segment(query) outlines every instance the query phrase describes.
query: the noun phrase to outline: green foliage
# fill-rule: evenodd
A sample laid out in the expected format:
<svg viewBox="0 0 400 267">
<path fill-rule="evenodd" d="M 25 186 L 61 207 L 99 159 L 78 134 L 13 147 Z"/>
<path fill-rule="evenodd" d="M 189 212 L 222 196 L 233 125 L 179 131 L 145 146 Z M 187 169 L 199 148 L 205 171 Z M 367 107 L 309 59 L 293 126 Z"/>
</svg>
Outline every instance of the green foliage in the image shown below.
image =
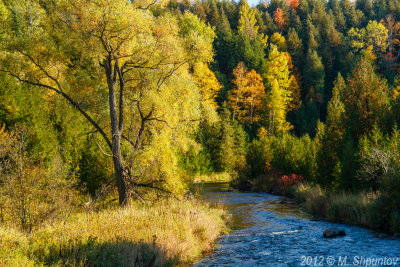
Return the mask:
<svg viewBox="0 0 400 267">
<path fill-rule="evenodd" d="M 100 151 L 94 141 L 91 136 L 87 138 L 84 146 L 80 152 L 80 157 L 78 173 L 77 173 L 80 185 L 83 190 L 88 193 L 94 198 L 104 184 L 105 185 L 110 182 L 111 178 L 112 171 L 112 167 L 107 157 Z"/>
<path fill-rule="evenodd" d="M 244 160 L 246 141 L 246 134 L 243 129 L 241 125 L 234 119 L 233 119 L 231 114 L 225 103 L 222 108 L 221 119 L 221 124 L 220 128 L 221 136 L 219 147 L 217 155 L 217 169 L 221 171 L 227 171 L 227 172 L 240 169 L 243 166 Z"/>
<path fill-rule="evenodd" d="M 307 90 L 309 99 L 314 99 L 317 103 L 321 104 L 323 101 L 325 96 L 324 89 L 325 75 L 324 66 L 322 63 L 321 58 L 315 50 L 308 50 L 308 51 L 304 67 L 304 71 L 305 75 L 303 81 L 304 79 L 304 85 Z"/>
<path fill-rule="evenodd" d="M 316 157 L 319 145 L 306 135 L 300 138 L 299 138 L 287 133 L 279 137 L 272 136 L 268 136 L 253 140 L 248 149 L 246 156 L 246 160 L 252 179 L 262 174 L 267 174 L 271 169 L 276 169 L 288 174 L 292 173 L 301 174 L 310 182 L 314 181 L 316 177 Z"/>
<path fill-rule="evenodd" d="M 345 114 L 344 105 L 341 100 L 343 92 L 345 89 L 346 84 L 339 72 L 337 80 L 336 80 L 332 98 L 328 104 L 328 112 L 326 122 L 326 128 L 321 141 L 321 148 L 318 152 L 318 183 L 324 186 L 328 186 L 332 189 L 337 189 L 340 180 L 341 164 L 340 159 L 343 149 L 342 145 L 345 132 L 344 123 L 344 116 Z"/>
<path fill-rule="evenodd" d="M 182 153 L 181 156 L 180 161 L 184 169 L 193 175 L 196 174 L 209 174 L 215 171 L 220 172 L 234 172 L 239 170 L 243 167 L 246 144 L 246 140 L 247 136 L 241 125 L 234 118 L 224 102 L 221 112 L 219 122 L 211 123 L 203 122 L 196 135 L 196 140 L 199 145 L 193 146 L 186 152 Z"/>
<path fill-rule="evenodd" d="M 380 124 L 388 109 L 388 87 L 386 81 L 378 76 L 375 72 L 372 63 L 367 59 L 361 58 L 353 70 L 347 81 L 347 85 L 343 96 L 346 113 L 346 126 L 354 137 L 356 142 L 362 135 L 367 133 L 372 130 L 373 125 L 377 123 Z"/>
</svg>

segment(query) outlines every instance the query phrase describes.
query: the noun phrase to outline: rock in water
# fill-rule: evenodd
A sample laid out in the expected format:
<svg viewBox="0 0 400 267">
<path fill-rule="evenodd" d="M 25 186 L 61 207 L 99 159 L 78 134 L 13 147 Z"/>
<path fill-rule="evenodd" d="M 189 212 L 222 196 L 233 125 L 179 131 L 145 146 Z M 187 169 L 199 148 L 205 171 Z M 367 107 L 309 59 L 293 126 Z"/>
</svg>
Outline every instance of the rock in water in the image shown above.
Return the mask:
<svg viewBox="0 0 400 267">
<path fill-rule="evenodd" d="M 387 234 L 382 233 L 378 235 L 378 238 L 387 238 L 388 237 Z"/>
<path fill-rule="evenodd" d="M 346 236 L 346 232 L 342 229 L 334 228 L 330 228 L 326 230 L 325 230 L 323 234 L 323 237 L 327 238 L 331 238 L 339 236 Z"/>
<path fill-rule="evenodd" d="M 400 238 L 400 233 L 397 233 L 393 235 L 393 237 L 398 238 Z"/>
</svg>

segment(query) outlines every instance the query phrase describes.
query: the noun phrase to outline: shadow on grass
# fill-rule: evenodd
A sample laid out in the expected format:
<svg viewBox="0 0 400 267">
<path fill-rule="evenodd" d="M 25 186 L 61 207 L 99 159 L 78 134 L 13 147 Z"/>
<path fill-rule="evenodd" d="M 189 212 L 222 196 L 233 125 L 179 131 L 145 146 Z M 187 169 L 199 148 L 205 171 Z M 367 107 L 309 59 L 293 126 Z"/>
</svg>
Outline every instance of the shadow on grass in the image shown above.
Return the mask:
<svg viewBox="0 0 400 267">
<path fill-rule="evenodd" d="M 167 258 L 165 254 L 158 247 L 153 244 L 148 244 L 143 242 L 135 243 L 121 240 L 111 243 L 98 243 L 95 238 L 90 238 L 86 240 L 78 242 L 71 241 L 67 244 L 57 246 L 53 245 L 46 248 L 38 248 L 33 252 L 35 258 L 40 258 L 41 262 L 48 266 L 134 266 L 142 267 L 160 266 L 173 266 L 177 264 L 177 259 Z"/>
</svg>

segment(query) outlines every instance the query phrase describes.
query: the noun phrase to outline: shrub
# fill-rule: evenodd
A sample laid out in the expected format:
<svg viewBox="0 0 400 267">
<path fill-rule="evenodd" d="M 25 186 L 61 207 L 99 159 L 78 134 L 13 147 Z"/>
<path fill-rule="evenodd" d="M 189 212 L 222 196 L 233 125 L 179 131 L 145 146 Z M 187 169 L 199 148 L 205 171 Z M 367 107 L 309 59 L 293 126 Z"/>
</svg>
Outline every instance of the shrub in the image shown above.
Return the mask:
<svg viewBox="0 0 400 267">
<path fill-rule="evenodd" d="M 290 187 L 296 184 L 297 183 L 302 182 L 304 179 L 302 175 L 298 175 L 293 173 L 290 175 L 285 175 L 279 178 L 278 183 L 280 187 L 281 191 L 285 191 Z"/>
<path fill-rule="evenodd" d="M 74 200 L 74 193 L 72 189 L 72 181 L 65 179 L 62 161 L 58 158 L 54 158 L 50 168 L 46 170 L 42 164 L 33 162 L 28 156 L 25 150 L 26 148 L 25 136 L 22 130 L 18 132 L 13 131 L 7 132 L 3 126 L 0 130 L 0 200 L 1 220 L 15 225 L 26 231 L 30 231 L 45 221 L 58 216 L 66 212 L 71 207 L 67 204 Z"/>
<path fill-rule="evenodd" d="M 255 139 L 249 146 L 246 156 L 246 160 L 248 167 L 248 172 L 242 172 L 251 177 L 244 177 L 241 174 L 241 179 L 246 180 L 253 179 L 261 175 L 265 175 L 272 170 L 278 170 L 284 173 L 295 173 L 300 174 L 309 181 L 314 181 L 316 174 L 316 158 L 318 147 L 318 143 L 313 141 L 308 135 L 299 138 L 287 133 L 286 133 L 281 136 L 263 136 L 259 139 Z"/>
</svg>

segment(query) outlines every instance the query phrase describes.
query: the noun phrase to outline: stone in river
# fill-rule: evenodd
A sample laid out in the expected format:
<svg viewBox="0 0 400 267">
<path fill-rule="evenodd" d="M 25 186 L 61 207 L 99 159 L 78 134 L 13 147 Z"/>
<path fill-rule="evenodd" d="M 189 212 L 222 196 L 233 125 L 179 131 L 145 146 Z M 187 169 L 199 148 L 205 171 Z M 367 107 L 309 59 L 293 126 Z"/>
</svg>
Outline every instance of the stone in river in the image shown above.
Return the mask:
<svg viewBox="0 0 400 267">
<path fill-rule="evenodd" d="M 328 229 L 324 231 L 323 236 L 323 237 L 327 238 L 331 238 L 339 236 L 346 236 L 346 232 L 342 229 L 334 228 L 328 228 Z"/>
</svg>

